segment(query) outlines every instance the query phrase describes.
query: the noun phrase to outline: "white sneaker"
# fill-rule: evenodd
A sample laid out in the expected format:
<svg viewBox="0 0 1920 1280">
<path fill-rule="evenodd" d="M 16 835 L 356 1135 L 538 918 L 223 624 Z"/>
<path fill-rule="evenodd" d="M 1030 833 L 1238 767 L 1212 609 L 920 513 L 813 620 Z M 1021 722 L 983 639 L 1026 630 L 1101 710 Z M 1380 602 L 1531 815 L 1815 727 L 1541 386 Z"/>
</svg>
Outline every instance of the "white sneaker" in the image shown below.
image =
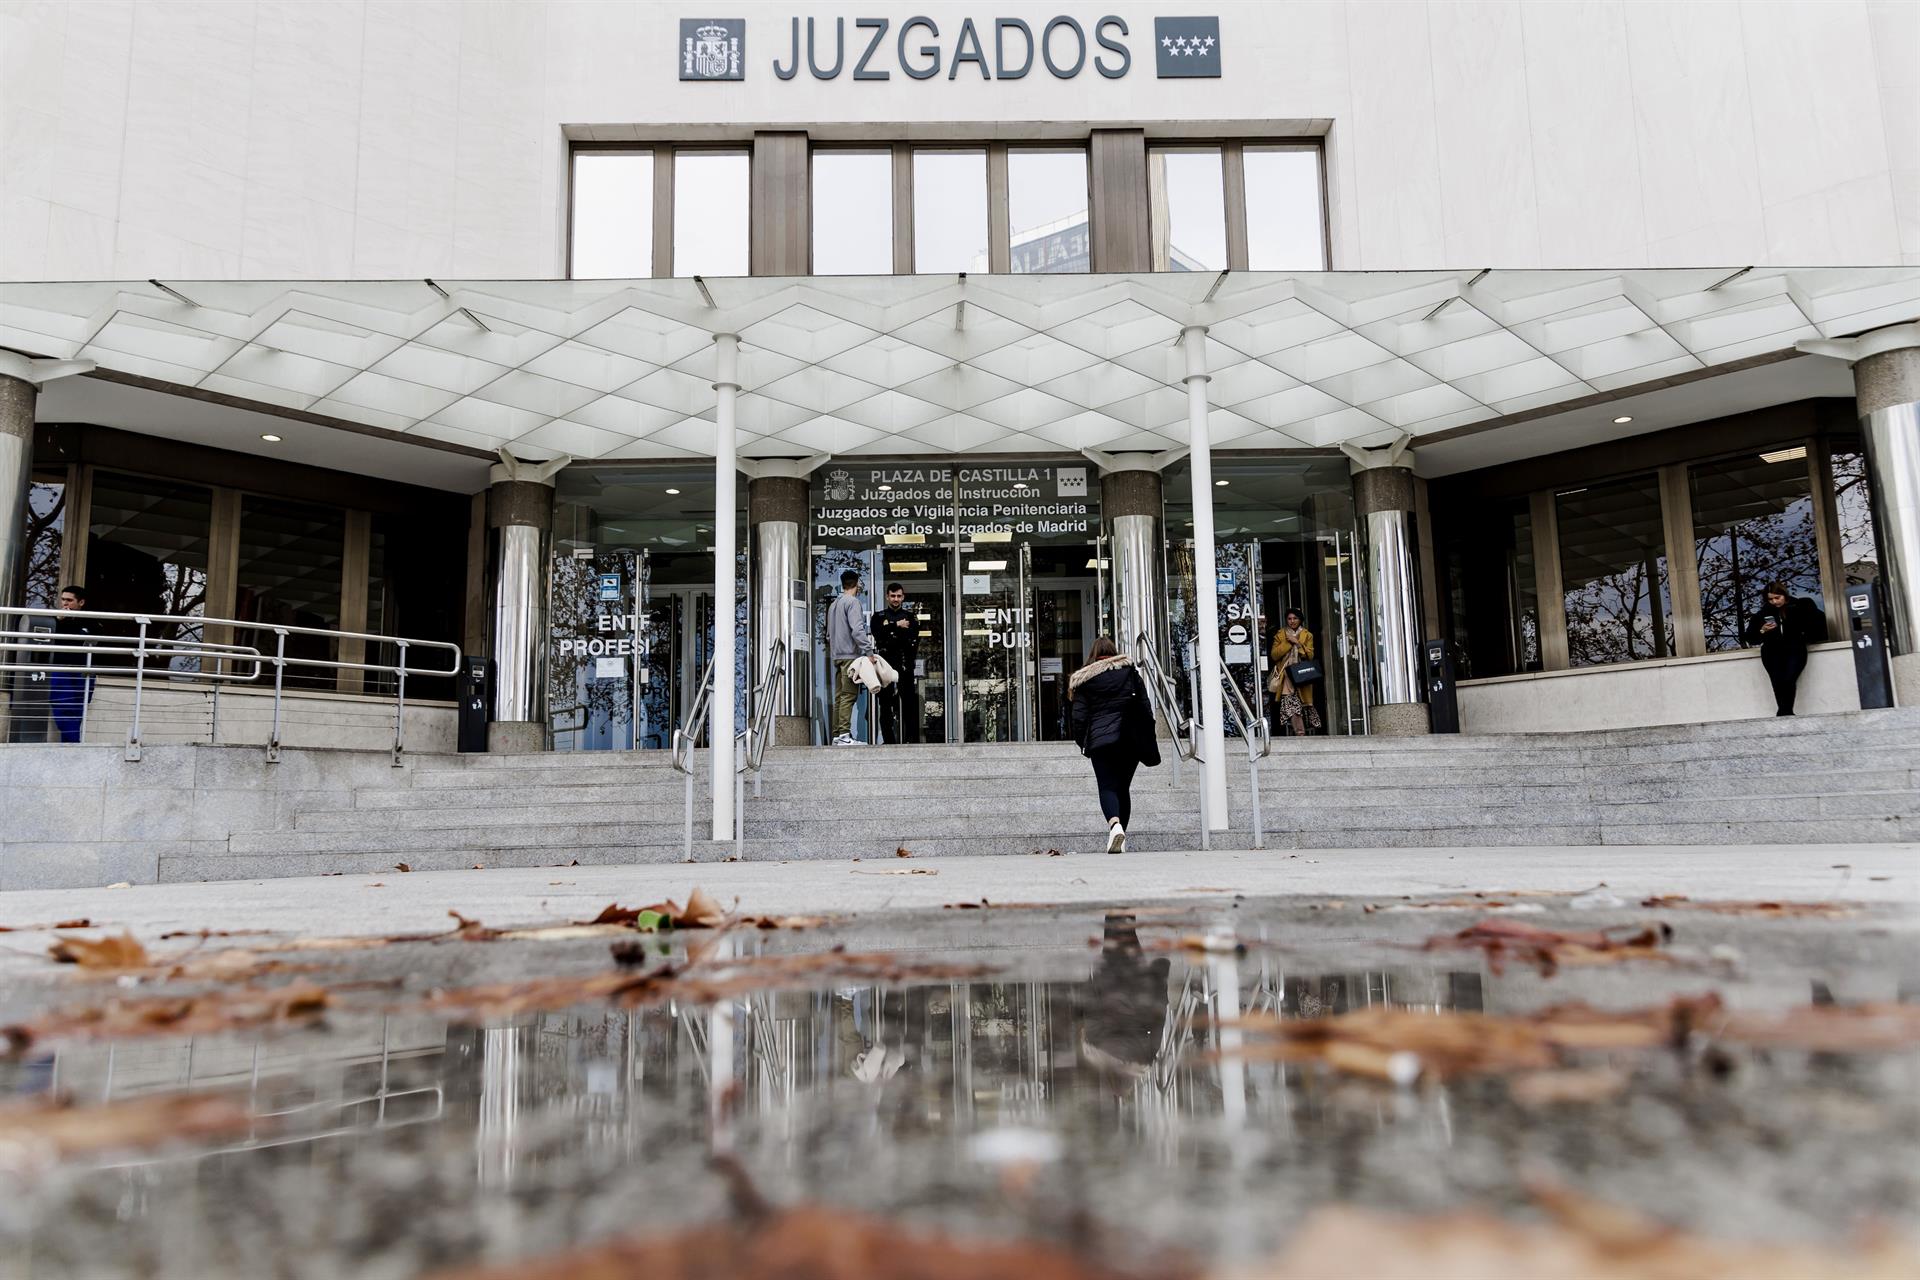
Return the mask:
<svg viewBox="0 0 1920 1280">
<path fill-rule="evenodd" d="M 831 745 L 837 747 L 853 747 L 866 746 L 864 742 L 849 734 L 843 734 L 834 738 Z"/>
<path fill-rule="evenodd" d="M 1107 844 L 1107 853 L 1112 854 L 1124 853 L 1126 834 L 1122 825 L 1116 822 L 1111 824 Z"/>
</svg>

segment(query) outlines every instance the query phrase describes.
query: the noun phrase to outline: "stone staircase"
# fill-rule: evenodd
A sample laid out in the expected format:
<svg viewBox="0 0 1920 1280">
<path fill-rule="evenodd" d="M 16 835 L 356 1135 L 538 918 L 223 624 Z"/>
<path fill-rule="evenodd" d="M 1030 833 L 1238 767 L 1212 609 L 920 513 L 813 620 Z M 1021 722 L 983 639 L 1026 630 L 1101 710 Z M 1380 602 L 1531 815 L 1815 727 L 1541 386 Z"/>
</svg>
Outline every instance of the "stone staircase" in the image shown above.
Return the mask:
<svg viewBox="0 0 1920 1280">
<path fill-rule="evenodd" d="M 1429 846 L 1899 842 L 1920 839 L 1920 709 L 1572 734 L 1280 740 L 1260 767 L 1265 847 L 1272 849 Z M 684 780 L 661 753 L 415 757 L 401 770 L 383 770 L 313 792 L 272 828 L 229 835 L 222 857 L 196 856 L 165 879 L 384 870 L 401 861 L 416 869 L 679 861 L 683 855 Z M 779 749 L 769 752 L 759 797 L 746 797 L 746 859 L 892 858 L 901 846 L 918 856 L 1096 851 L 1103 835 L 1090 769 L 1070 744 Z M 1197 769 L 1184 765 L 1178 784 L 1170 764 L 1138 775 L 1130 846 L 1137 850 L 1198 848 Z M 1245 751 L 1229 741 L 1230 831 L 1212 835 L 1215 849 L 1251 847 L 1252 793 Z M 706 840 L 704 778 L 696 793 L 694 858 L 704 862 L 734 855 L 734 845 Z"/>
</svg>

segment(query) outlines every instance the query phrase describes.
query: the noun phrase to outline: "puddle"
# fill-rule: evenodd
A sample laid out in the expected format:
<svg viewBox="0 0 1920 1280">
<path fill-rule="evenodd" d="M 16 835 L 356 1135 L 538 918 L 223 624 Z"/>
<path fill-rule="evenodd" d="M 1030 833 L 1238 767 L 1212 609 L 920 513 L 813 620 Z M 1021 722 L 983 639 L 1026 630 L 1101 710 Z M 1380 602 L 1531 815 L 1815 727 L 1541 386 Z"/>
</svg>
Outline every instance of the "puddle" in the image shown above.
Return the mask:
<svg viewBox="0 0 1920 1280">
<path fill-rule="evenodd" d="M 341 991 L 318 1026 L 243 1033 L 52 1041 L 0 1062 L 0 1091 L 14 1098 L 57 1093 L 88 1109 L 193 1095 L 232 1104 L 175 1142 L 11 1144 L 0 1123 L 0 1276 L 396 1277 L 555 1252 L 613 1235 L 681 1229 L 734 1211 L 713 1157 L 728 1155 L 767 1202 L 854 1209 L 968 1237 L 1039 1239 L 1121 1263 L 1168 1256 L 1204 1269 L 1267 1257 L 1326 1204 L 1429 1214 L 1476 1208 L 1526 1220 L 1549 1182 L 1725 1240 L 1835 1241 L 1865 1221 L 1920 1235 L 1920 1049 L 1912 1040 L 1870 1049 L 1747 1040 L 1588 1051 L 1540 1090 L 1519 1087 L 1515 1071 L 1387 1071 L 1384 1081 L 1315 1061 L 1273 1060 L 1274 1028 L 1372 1010 L 1485 1016 L 1502 1025 L 1569 1002 L 1633 1011 L 1712 993 L 1727 1009 L 1763 1018 L 1807 1008 L 1913 1004 L 1920 995 L 1920 956 L 1902 919 L 1750 919 L 1703 913 L 1528 911 L 1527 924 L 1584 930 L 1661 919 L 1673 927 L 1672 962 L 1544 966 L 1513 954 L 1419 946 L 1497 913 L 1469 907 L 1366 914 L 1356 903 L 1182 904 L 1156 911 L 991 910 L 884 917 L 819 930 L 729 932 L 703 961 L 766 963 L 770 987 L 749 978 L 716 999 L 682 999 L 675 988 L 508 1015 L 436 1013 L 436 991 L 609 973 L 607 939 L 424 943 L 279 958 L 324 966 L 299 977 Z M 5 998 L 7 1020 L 125 989 L 66 981 L 18 987 Z M 652 945 L 683 961 L 685 935 Z"/>
</svg>

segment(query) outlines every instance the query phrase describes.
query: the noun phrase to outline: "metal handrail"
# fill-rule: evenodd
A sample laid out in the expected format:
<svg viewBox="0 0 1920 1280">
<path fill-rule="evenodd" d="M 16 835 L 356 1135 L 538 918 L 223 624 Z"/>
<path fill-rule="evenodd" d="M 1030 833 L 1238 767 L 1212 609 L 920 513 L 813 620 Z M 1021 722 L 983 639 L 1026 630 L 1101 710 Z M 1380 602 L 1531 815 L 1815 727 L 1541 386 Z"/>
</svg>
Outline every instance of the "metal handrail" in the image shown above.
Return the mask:
<svg viewBox="0 0 1920 1280">
<path fill-rule="evenodd" d="M 1259 761 L 1271 754 L 1272 742 L 1270 728 L 1265 718 L 1257 715 L 1230 674 L 1222 671 L 1222 683 L 1229 696 L 1223 703 L 1224 714 L 1234 725 L 1247 745 L 1252 809 L 1253 847 L 1258 850 L 1264 847 L 1259 767 Z"/>
<path fill-rule="evenodd" d="M 1149 699 L 1171 737 L 1178 759 L 1189 760 L 1197 759 L 1196 718 L 1180 713 L 1176 687 L 1159 663 L 1147 633 L 1143 632 L 1136 638 L 1134 652 L 1135 665 L 1145 671 Z"/>
<path fill-rule="evenodd" d="M 695 694 L 681 725 L 676 727 L 671 740 L 671 766 L 690 777 L 693 773 L 693 757 L 698 748 L 698 740 L 710 713 L 714 674 L 713 663 L 711 658 L 703 673 Z"/>
<path fill-rule="evenodd" d="M 130 657 L 134 697 L 124 758 L 136 762 L 142 757 L 141 718 L 149 659 L 187 656 L 216 659 L 214 671 L 167 671 L 168 680 L 183 678 L 212 682 L 248 683 L 259 679 L 262 663 L 273 667 L 272 721 L 266 748 L 268 762 L 279 762 L 285 670 L 290 667 L 359 671 L 392 675 L 395 680 L 395 723 L 392 763 L 399 768 L 403 756 L 406 677 L 453 678 L 461 673 L 462 650 L 454 643 L 331 629 L 276 625 L 253 620 L 214 617 L 0 606 L 0 618 L 84 618 L 91 622 L 126 622 L 137 628 L 131 647 L 124 636 L 26 632 L 16 628 L 0 632 L 0 638 L 26 642 L 42 652 L 81 652 Z M 314 636 L 337 642 L 352 640 L 396 646 L 397 661 L 386 663 L 287 656 L 286 646 L 289 636 Z M 200 629 L 216 627 L 275 634 L 275 649 L 270 658 L 254 646 L 202 640 L 148 639 L 154 624 L 173 624 Z M 409 650 L 443 650 L 451 656 L 448 668 L 410 666 Z M 90 664 L 85 667 L 34 663 L 28 669 L 47 671 L 80 671 L 97 678 L 103 670 Z M 223 666 L 236 660 L 254 666 L 250 676 L 229 676 Z M 75 644 L 43 643 L 39 637 L 51 635 Z M 5 664 L 0 669 L 19 669 L 17 664 Z"/>
<path fill-rule="evenodd" d="M 752 710 L 747 731 L 747 752 L 744 770 L 757 775 L 763 764 L 765 749 L 772 735 L 772 725 L 786 680 L 788 661 L 787 640 L 777 639 L 768 657 L 768 663 L 760 684 L 752 691 L 750 705 Z"/>
</svg>

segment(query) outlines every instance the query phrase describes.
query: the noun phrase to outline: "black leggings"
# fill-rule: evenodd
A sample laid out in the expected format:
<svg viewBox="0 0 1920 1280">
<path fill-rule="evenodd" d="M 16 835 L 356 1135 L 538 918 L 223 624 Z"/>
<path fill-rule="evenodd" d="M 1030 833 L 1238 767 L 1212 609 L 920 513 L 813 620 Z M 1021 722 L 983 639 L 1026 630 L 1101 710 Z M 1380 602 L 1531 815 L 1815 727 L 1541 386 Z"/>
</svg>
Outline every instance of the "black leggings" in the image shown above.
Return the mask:
<svg viewBox="0 0 1920 1280">
<path fill-rule="evenodd" d="M 1137 755 L 1129 748 L 1121 744 L 1093 749 L 1090 755 L 1095 775 L 1103 816 L 1111 823 L 1116 817 L 1124 828 L 1130 819 L 1130 785 L 1138 766 Z"/>
<path fill-rule="evenodd" d="M 1792 714 L 1794 710 L 1797 681 L 1807 663 L 1806 654 L 1784 654 L 1776 658 L 1769 658 L 1763 654 L 1762 661 L 1770 680 L 1776 701 L 1778 714 Z"/>
</svg>

